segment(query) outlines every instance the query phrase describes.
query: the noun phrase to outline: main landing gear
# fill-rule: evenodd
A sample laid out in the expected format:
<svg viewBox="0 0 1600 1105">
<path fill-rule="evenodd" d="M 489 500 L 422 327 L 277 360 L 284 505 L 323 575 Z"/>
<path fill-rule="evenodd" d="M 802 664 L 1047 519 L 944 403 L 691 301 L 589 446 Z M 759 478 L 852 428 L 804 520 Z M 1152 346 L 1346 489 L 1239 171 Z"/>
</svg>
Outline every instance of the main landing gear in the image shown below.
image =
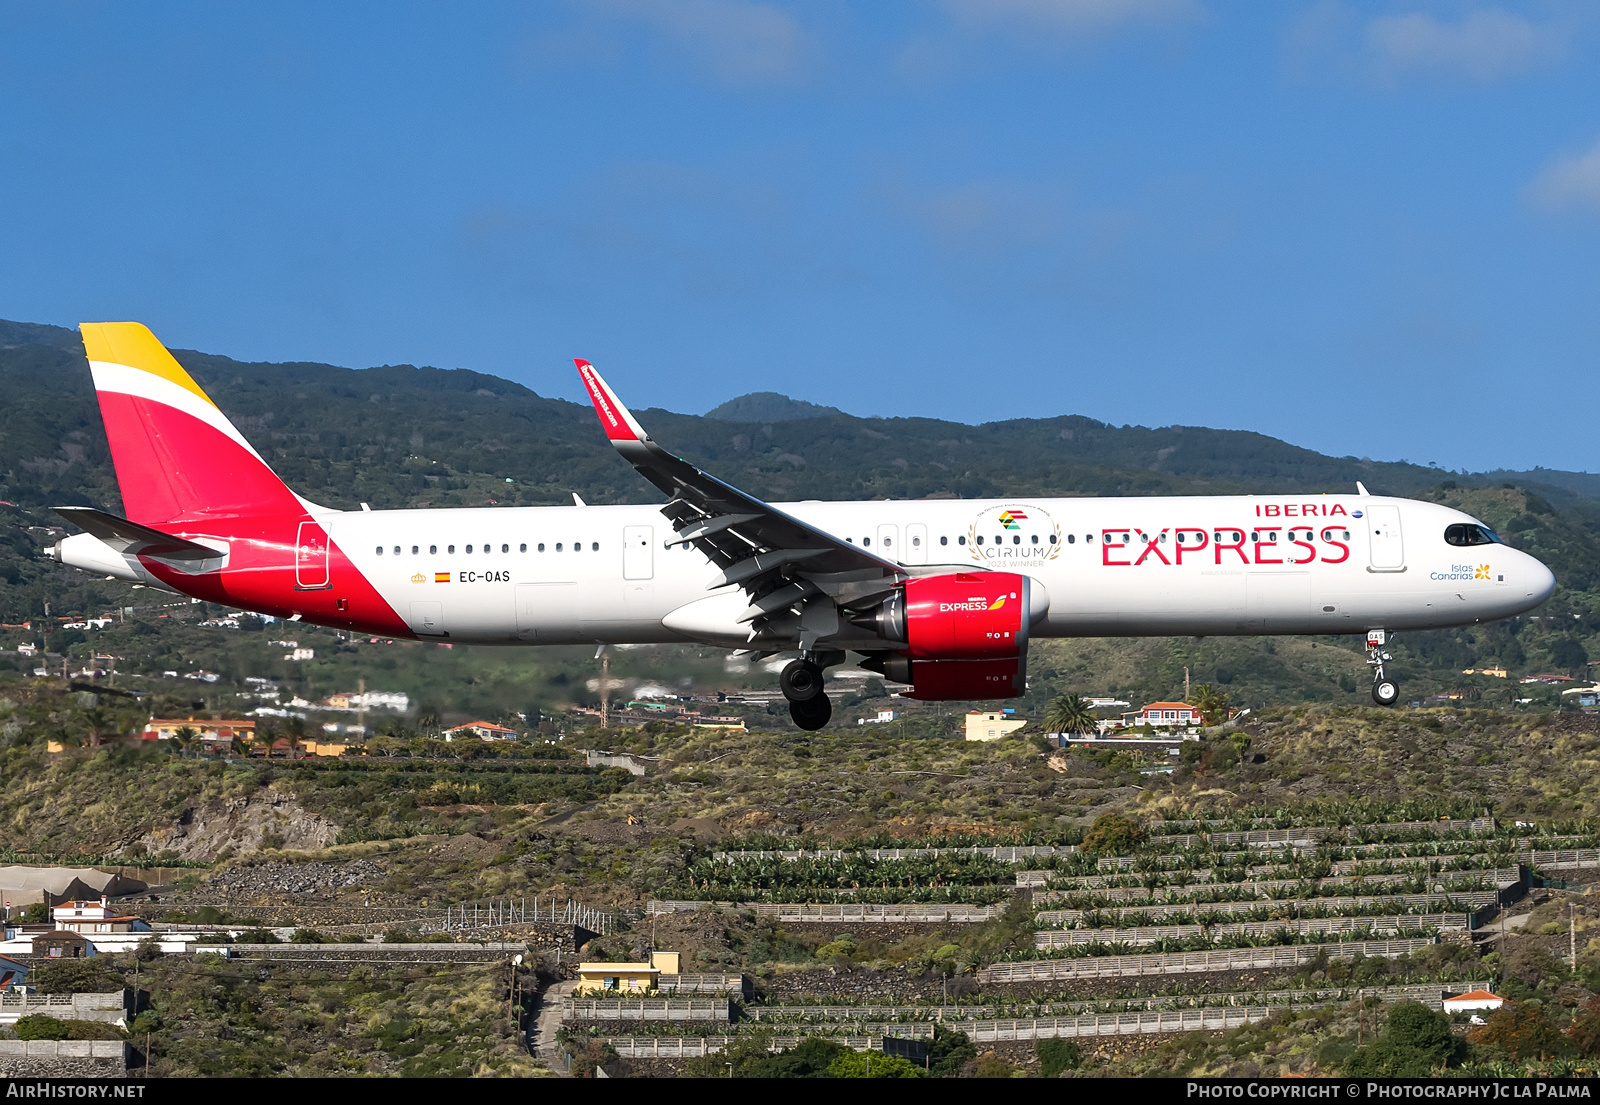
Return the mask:
<svg viewBox="0 0 1600 1105">
<path fill-rule="evenodd" d="M 1372 693 L 1373 700 L 1380 706 L 1393 706 L 1399 699 L 1399 690 L 1397 681 L 1387 675 L 1385 669 L 1385 662 L 1391 660 L 1392 656 L 1384 651 L 1387 638 L 1385 631 L 1381 629 L 1368 630 L 1366 644 L 1367 662 L 1374 670 Z"/>
<path fill-rule="evenodd" d="M 809 654 L 788 663 L 780 674 L 780 688 L 788 701 L 792 719 L 800 729 L 811 731 L 823 728 L 831 718 L 832 711 L 831 702 L 825 692 L 823 667 Z"/>
</svg>

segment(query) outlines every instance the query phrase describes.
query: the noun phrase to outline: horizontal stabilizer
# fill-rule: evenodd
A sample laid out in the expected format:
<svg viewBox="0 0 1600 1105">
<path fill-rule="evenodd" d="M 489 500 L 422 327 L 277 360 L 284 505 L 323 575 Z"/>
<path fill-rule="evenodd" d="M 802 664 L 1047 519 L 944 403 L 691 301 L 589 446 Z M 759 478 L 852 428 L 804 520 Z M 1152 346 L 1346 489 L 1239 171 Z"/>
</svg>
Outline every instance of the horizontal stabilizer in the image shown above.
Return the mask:
<svg viewBox="0 0 1600 1105">
<path fill-rule="evenodd" d="M 182 561 L 216 559 L 224 553 L 90 507 L 63 506 L 54 508 L 54 512 L 76 525 L 121 553 L 141 554 Z"/>
</svg>

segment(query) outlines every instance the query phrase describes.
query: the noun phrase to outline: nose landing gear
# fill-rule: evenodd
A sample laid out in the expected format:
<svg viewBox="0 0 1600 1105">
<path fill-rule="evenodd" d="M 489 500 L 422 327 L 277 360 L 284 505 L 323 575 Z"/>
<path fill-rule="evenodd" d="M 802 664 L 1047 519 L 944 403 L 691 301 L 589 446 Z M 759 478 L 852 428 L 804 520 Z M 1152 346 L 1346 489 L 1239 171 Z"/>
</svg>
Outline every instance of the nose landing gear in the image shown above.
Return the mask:
<svg viewBox="0 0 1600 1105">
<path fill-rule="evenodd" d="M 799 728 L 810 731 L 822 729 L 831 718 L 831 702 L 824 690 L 823 666 L 812 655 L 805 655 L 787 664 L 780 674 L 780 687 L 789 704 L 791 717 Z"/>
<path fill-rule="evenodd" d="M 1388 636 L 1383 629 L 1368 630 L 1366 642 L 1367 663 L 1374 668 L 1372 695 L 1374 702 L 1381 706 L 1393 706 L 1399 699 L 1399 690 L 1397 681 L 1387 675 L 1384 662 L 1391 660 L 1392 656 L 1383 650 Z"/>
</svg>

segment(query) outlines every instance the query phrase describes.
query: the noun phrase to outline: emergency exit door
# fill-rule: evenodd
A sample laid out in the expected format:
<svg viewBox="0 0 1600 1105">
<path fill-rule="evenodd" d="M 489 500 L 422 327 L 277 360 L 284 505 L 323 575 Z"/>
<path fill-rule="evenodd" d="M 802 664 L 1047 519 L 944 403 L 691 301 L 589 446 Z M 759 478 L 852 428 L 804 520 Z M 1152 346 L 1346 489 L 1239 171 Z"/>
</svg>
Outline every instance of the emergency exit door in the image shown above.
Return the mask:
<svg viewBox="0 0 1600 1105">
<path fill-rule="evenodd" d="M 889 524 L 879 524 L 876 529 L 878 550 L 878 555 L 890 560 L 902 560 L 901 551 L 898 547 L 898 526 Z"/>
<path fill-rule="evenodd" d="M 653 526 L 629 526 L 624 528 L 623 541 L 623 576 L 625 580 L 650 580 L 653 576 Z"/>
<path fill-rule="evenodd" d="M 1399 507 L 1388 505 L 1368 506 L 1367 512 L 1370 544 L 1370 566 L 1373 571 L 1404 571 L 1405 564 L 1400 514 Z"/>
<path fill-rule="evenodd" d="M 323 528 L 316 521 L 302 521 L 298 528 L 295 558 L 295 585 L 297 590 L 325 589 L 331 586 L 329 567 L 329 541 Z"/>
</svg>

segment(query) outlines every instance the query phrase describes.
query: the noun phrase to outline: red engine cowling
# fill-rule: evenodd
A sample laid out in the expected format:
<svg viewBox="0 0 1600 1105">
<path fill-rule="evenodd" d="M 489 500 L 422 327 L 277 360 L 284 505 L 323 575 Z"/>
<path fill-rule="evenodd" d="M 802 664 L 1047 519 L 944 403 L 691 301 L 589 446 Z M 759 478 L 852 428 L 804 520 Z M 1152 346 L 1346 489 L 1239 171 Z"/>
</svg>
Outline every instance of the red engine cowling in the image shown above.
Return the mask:
<svg viewBox="0 0 1600 1105">
<path fill-rule="evenodd" d="M 1028 627 L 1049 606 L 1041 588 L 1028 577 L 1014 573 L 952 573 L 915 579 L 867 617 L 856 619 L 856 624 L 874 628 L 886 638 L 904 643 L 903 652 L 878 656 L 862 664 L 898 682 L 912 684 L 905 697 L 939 701 L 1019 696 L 1025 692 Z"/>
<path fill-rule="evenodd" d="M 957 573 L 909 580 L 904 588 L 903 607 L 907 655 L 913 659 L 975 659 L 1013 655 L 1026 648 L 1029 623 L 1029 578 L 1013 573 Z"/>
</svg>

